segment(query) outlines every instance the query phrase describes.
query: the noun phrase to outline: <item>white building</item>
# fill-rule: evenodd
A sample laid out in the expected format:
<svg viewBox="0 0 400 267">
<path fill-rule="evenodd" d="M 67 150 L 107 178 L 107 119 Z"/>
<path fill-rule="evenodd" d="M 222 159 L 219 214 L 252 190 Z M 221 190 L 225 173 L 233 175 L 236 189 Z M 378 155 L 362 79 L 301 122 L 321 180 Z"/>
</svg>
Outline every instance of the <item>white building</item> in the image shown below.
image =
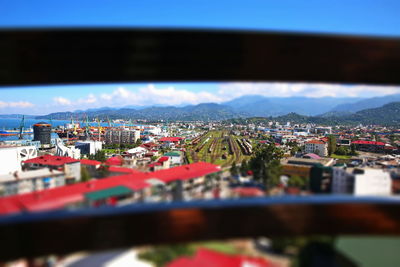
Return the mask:
<svg viewBox="0 0 400 267">
<path fill-rule="evenodd" d="M 43 168 L 41 169 L 25 171 L 17 171 L 12 174 L 0 175 L 0 195 L 5 196 L 26 193 L 65 185 L 65 173 L 61 171 L 55 170 L 51 170 L 48 168 Z"/>
<path fill-rule="evenodd" d="M 156 136 L 160 135 L 161 132 L 162 134 L 162 129 L 160 127 L 152 126 L 147 126 L 149 127 L 145 127 L 144 132 L 148 134 L 156 135 Z"/>
<path fill-rule="evenodd" d="M 315 133 L 320 134 L 331 134 L 332 132 L 332 127 L 317 127 L 313 130 L 315 130 Z"/>
<path fill-rule="evenodd" d="M 380 169 L 356 169 L 351 173 L 345 171 L 347 170 L 340 168 L 333 168 L 332 185 L 332 193 L 341 194 L 353 194 L 358 196 L 379 195 L 391 195 L 392 189 L 392 184 L 390 174 L 389 172 L 386 172 Z"/>
<path fill-rule="evenodd" d="M 7 146 L 5 147 L 0 147 L 0 175 L 13 173 L 16 171 L 21 171 L 21 162 L 29 159 L 37 157 L 37 148 L 34 146 Z"/>
<path fill-rule="evenodd" d="M 75 148 L 80 149 L 81 154 L 82 154 L 89 155 L 87 154 L 93 155 L 98 151 L 102 150 L 102 144 L 104 144 L 100 141 L 89 140 L 85 141 L 80 141 L 76 142 L 75 147 Z"/>
<path fill-rule="evenodd" d="M 65 146 L 62 140 L 58 138 L 55 140 L 56 146 L 56 156 L 60 156 L 69 157 L 76 159 L 80 159 L 81 154 L 81 150 L 76 148 L 72 146 Z"/>
<path fill-rule="evenodd" d="M 177 151 L 174 151 L 166 153 L 162 156 L 164 156 L 168 157 L 171 165 L 173 166 L 177 165 L 181 165 L 183 161 L 182 153 Z"/>
<path fill-rule="evenodd" d="M 126 153 L 130 154 L 131 155 L 136 158 L 142 158 L 148 151 L 147 149 L 139 146 L 140 147 L 133 148 L 126 151 Z"/>
<path fill-rule="evenodd" d="M 328 147 L 326 143 L 320 140 L 312 140 L 305 143 L 305 153 L 313 153 L 318 155 L 322 157 L 324 157 L 328 156 Z"/>
</svg>

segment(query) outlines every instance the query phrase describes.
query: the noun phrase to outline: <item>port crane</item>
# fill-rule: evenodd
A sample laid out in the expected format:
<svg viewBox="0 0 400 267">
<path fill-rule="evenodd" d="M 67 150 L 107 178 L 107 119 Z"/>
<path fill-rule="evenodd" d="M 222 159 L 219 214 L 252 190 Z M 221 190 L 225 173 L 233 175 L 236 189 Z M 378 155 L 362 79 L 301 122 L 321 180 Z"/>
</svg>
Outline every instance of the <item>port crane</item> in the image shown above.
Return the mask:
<svg viewBox="0 0 400 267">
<path fill-rule="evenodd" d="M 20 123 L 19 130 L 19 139 L 23 139 L 23 131 L 25 127 L 25 117 L 23 114 L 22 119 Z"/>
<path fill-rule="evenodd" d="M 101 124 L 98 118 L 96 118 L 96 120 L 98 124 L 98 140 L 101 141 L 101 135 L 103 128 L 102 129 Z"/>
</svg>

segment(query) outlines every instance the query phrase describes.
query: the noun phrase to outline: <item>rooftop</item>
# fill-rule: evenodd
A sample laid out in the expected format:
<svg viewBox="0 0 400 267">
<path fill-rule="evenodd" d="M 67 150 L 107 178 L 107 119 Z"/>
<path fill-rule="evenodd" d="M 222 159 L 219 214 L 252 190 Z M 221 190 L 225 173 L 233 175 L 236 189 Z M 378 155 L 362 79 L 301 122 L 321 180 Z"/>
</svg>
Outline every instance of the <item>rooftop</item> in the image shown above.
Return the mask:
<svg viewBox="0 0 400 267">
<path fill-rule="evenodd" d="M 23 162 L 24 164 L 29 163 L 44 165 L 53 166 L 60 166 L 65 164 L 79 162 L 79 160 L 74 159 L 70 157 L 65 157 L 49 155 L 44 155 L 31 159 L 27 160 Z"/>
<path fill-rule="evenodd" d="M 352 142 L 354 144 L 361 144 L 376 145 L 383 146 L 386 144 L 382 142 L 370 141 L 361 140 L 357 140 Z"/>
<path fill-rule="evenodd" d="M 206 175 L 212 173 L 221 171 L 220 166 L 209 163 L 200 162 L 190 164 L 153 172 L 145 173 L 128 168 L 115 167 L 111 166 L 108 170 L 113 171 L 125 171 L 127 172 L 119 176 L 114 176 L 101 179 L 93 180 L 55 188 L 38 191 L 30 193 L 0 198 L 0 215 L 3 214 L 15 213 L 23 210 L 32 211 L 38 211 L 62 208 L 68 205 L 83 201 L 87 193 L 119 186 L 123 186 L 128 188 L 133 191 L 141 190 L 152 185 L 146 180 L 155 179 L 166 183 L 178 180 L 186 180 Z"/>
<path fill-rule="evenodd" d="M 170 159 L 166 156 L 164 156 L 158 159 L 159 164 L 160 163 L 162 163 L 169 160 Z"/>
<path fill-rule="evenodd" d="M 331 158 L 322 158 L 318 159 L 300 158 L 290 157 L 289 159 L 288 157 L 287 163 L 291 164 L 304 165 L 310 165 L 321 164 L 325 166 L 330 166 L 333 164 L 334 160 Z"/>
<path fill-rule="evenodd" d="M 164 138 L 160 138 L 159 141 L 162 142 L 178 142 L 183 139 L 180 137 L 162 137 Z"/>
<path fill-rule="evenodd" d="M 306 144 L 325 144 L 325 142 L 320 140 L 309 140 L 311 141 L 307 141 Z"/>
<path fill-rule="evenodd" d="M 31 211 L 41 211 L 61 208 L 68 205 L 83 201 L 86 193 L 93 192 L 119 186 L 123 186 L 135 191 L 143 189 L 151 185 L 140 179 L 136 179 L 131 175 L 123 175 L 121 176 L 117 176 L 95 180 L 49 189 L 9 197 L 1 198 L 0 205 L 0 215 L 2 214 L 13 213 L 24 210 Z"/>
<path fill-rule="evenodd" d="M 179 157 L 182 155 L 178 152 L 167 152 L 169 153 L 165 153 L 164 156 L 171 157 Z"/>
<path fill-rule="evenodd" d="M 86 165 L 91 165 L 96 166 L 101 164 L 101 162 L 99 161 L 86 159 L 82 159 L 81 161 L 80 159 L 81 164 Z"/>
</svg>

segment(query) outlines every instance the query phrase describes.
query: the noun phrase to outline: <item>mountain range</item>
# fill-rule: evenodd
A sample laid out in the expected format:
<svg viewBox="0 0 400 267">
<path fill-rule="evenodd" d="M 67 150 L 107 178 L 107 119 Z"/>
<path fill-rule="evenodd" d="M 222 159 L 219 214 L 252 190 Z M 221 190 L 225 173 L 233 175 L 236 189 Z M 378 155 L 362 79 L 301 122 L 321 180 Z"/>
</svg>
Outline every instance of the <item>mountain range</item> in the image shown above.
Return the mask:
<svg viewBox="0 0 400 267">
<path fill-rule="evenodd" d="M 313 123 L 321 125 L 356 125 L 360 124 L 367 125 L 375 125 L 396 126 L 400 126 L 400 102 L 393 102 L 378 108 L 366 109 L 351 114 L 336 116 L 312 116 L 300 115 L 296 113 L 290 113 L 282 116 L 265 118 L 266 117 L 241 118 L 237 119 L 237 118 L 228 120 L 227 123 L 266 122 L 273 120 L 284 124 L 288 122 L 299 124 Z"/>
<path fill-rule="evenodd" d="M 36 116 L 40 119 L 68 119 L 77 117 L 82 118 L 87 115 L 90 118 L 109 119 L 135 119 L 158 120 L 180 120 L 184 121 L 203 120 L 224 120 L 234 118 L 263 117 L 279 117 L 288 114 L 300 114 L 306 117 L 316 117 L 326 119 L 349 117 L 357 117 L 357 112 L 366 109 L 376 108 L 395 101 L 400 101 L 400 94 L 381 97 L 367 98 L 343 98 L 323 97 L 319 98 L 297 97 L 289 97 L 285 98 L 273 97 L 266 97 L 258 95 L 246 95 L 221 104 L 211 103 L 206 103 L 176 107 L 177 106 L 163 106 L 137 107 L 131 106 L 120 108 L 114 108 L 107 107 L 85 110 L 79 110 L 72 112 L 61 112 L 53 113 L 43 116 Z"/>
</svg>

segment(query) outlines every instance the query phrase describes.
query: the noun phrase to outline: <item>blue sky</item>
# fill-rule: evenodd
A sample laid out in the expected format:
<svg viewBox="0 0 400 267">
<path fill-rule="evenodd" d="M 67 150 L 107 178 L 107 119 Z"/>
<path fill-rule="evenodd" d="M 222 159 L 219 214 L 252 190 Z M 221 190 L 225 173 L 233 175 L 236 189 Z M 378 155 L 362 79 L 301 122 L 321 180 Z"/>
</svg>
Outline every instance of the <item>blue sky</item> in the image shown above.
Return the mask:
<svg viewBox="0 0 400 267">
<path fill-rule="evenodd" d="M 230 0 L 166 0 L 69 0 L 65 1 L 45 0 L 1 0 L 0 5 L 0 27 L 22 27 L 97 26 L 101 27 L 108 26 L 116 27 L 120 26 L 129 27 L 185 27 L 247 29 L 301 31 L 371 35 L 384 35 L 399 36 L 400 8 L 400 0 L 338 0 L 332 1 L 310 0 L 248 0 L 244 1 Z"/>
<path fill-rule="evenodd" d="M 240 1 L 214 0 L 181 1 L 171 0 L 125 0 L 121 1 L 83 0 L 56 1 L 52 0 L 0 0 L 0 28 L 27 27 L 158 27 L 167 28 L 174 27 L 278 31 L 307 32 L 337 34 L 350 34 L 400 37 L 400 0 L 339 0 L 333 1 L 309 0 L 305 1 L 279 0 Z M 246 94 L 260 94 L 268 96 L 301 96 L 364 97 L 400 93 L 398 87 L 374 87 L 327 85 L 244 83 L 205 83 L 197 84 L 179 83 L 169 84 L 163 83 L 157 84 L 145 83 L 143 84 L 81 85 L 57 87 L 37 87 L 0 90 L 0 114 L 17 113 L 43 114 L 49 112 L 82 109 L 105 106 L 145 105 L 169 104 L 173 105 L 194 104 L 202 102 L 222 102 Z"/>
</svg>

